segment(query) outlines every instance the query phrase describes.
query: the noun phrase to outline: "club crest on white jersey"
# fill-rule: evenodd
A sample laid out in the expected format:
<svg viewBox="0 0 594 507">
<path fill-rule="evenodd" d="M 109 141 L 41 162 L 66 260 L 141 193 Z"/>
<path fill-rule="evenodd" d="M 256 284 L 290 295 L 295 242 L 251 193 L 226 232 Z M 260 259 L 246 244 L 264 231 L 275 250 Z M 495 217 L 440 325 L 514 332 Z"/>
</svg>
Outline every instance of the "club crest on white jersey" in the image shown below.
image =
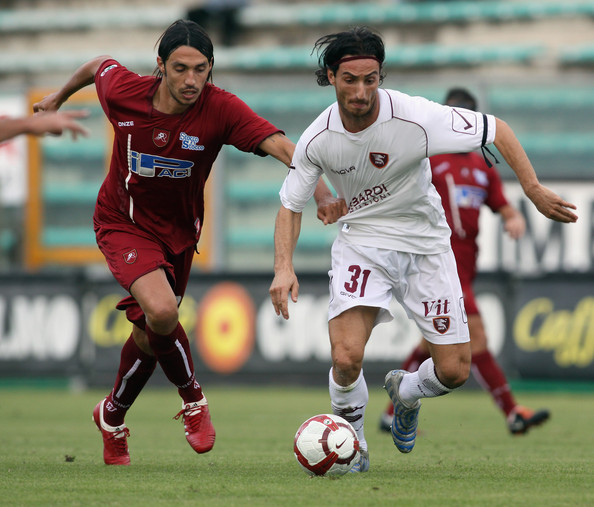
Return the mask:
<svg viewBox="0 0 594 507">
<path fill-rule="evenodd" d="M 369 155 L 369 159 L 372 164 L 377 168 L 379 169 L 383 169 L 387 164 L 389 160 L 389 155 L 384 153 L 374 152 L 370 152 Z"/>
</svg>

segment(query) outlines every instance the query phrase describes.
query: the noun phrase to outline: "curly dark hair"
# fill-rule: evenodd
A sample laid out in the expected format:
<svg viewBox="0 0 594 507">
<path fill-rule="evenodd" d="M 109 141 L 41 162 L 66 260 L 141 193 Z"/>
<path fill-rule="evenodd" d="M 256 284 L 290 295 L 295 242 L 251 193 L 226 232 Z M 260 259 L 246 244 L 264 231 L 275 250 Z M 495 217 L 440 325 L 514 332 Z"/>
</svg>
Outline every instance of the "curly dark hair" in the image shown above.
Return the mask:
<svg viewBox="0 0 594 507">
<path fill-rule="evenodd" d="M 355 56 L 371 56 L 378 60 L 380 67 L 380 85 L 385 77 L 383 70 L 383 65 L 385 58 L 385 50 L 383 41 L 380 35 L 369 28 L 365 27 L 355 27 L 349 30 L 324 36 L 318 39 L 315 43 L 311 54 L 317 51 L 319 69 L 316 70 L 317 82 L 319 86 L 328 86 L 330 83 L 327 76 L 327 71 L 330 70 L 335 74 L 338 69 L 340 60 L 346 55 Z"/>
</svg>

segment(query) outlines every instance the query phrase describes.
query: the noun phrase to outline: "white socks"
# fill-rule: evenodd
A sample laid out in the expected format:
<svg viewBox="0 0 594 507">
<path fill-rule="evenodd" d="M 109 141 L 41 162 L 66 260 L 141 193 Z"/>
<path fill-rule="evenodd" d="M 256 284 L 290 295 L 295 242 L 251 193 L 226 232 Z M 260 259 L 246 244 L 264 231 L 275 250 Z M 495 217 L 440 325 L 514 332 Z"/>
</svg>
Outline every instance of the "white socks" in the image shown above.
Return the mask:
<svg viewBox="0 0 594 507">
<path fill-rule="evenodd" d="M 445 395 L 453 390 L 445 386 L 440 382 L 435 373 L 434 363 L 432 358 L 427 358 L 419 367 L 417 372 L 405 374 L 402 379 L 399 390 L 400 397 L 405 404 L 413 405 L 419 398 L 430 398 Z"/>
<path fill-rule="evenodd" d="M 329 375 L 329 390 L 332 408 L 334 414 L 344 418 L 352 425 L 356 432 L 358 437 L 361 449 L 367 450 L 367 444 L 364 435 L 364 418 L 366 406 L 369 398 L 368 390 L 362 371 L 356 381 L 350 385 L 345 387 L 339 385 L 334 381 L 331 367 Z"/>
</svg>

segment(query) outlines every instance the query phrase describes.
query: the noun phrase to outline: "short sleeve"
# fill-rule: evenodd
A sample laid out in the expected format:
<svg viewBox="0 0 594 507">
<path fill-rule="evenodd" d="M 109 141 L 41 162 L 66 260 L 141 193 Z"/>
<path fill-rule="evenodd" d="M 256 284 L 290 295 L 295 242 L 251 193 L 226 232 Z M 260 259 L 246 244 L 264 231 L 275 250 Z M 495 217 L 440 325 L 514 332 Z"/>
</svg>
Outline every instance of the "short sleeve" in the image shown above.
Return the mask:
<svg viewBox="0 0 594 507">
<path fill-rule="evenodd" d="M 225 143 L 233 146 L 242 151 L 254 153 L 261 156 L 267 155 L 258 149 L 258 146 L 268 137 L 276 133 L 284 133 L 265 119 L 256 114 L 248 105 L 236 96 L 230 93 L 220 90 L 220 113 L 225 119 L 227 126 Z"/>
<path fill-rule="evenodd" d="M 323 171 L 315 162 L 315 158 L 312 152 L 314 147 L 302 137 L 297 144 L 294 154 L 291 166 L 279 193 L 282 205 L 286 208 L 296 212 L 301 212 L 313 195 L 319 179 Z"/>
</svg>

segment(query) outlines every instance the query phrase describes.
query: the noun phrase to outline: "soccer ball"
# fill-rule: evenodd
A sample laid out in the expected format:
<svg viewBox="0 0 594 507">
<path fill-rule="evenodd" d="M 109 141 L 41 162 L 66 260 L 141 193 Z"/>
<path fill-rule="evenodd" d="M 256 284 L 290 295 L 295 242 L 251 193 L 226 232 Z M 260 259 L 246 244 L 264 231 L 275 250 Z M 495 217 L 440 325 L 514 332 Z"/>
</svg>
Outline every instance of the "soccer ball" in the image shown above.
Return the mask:
<svg viewBox="0 0 594 507">
<path fill-rule="evenodd" d="M 297 460 L 307 474 L 311 476 L 339 476 L 348 472 L 359 459 L 359 442 L 355 430 L 345 419 L 336 415 L 328 414 L 322 414 L 311 417 L 299 427 L 294 439 L 294 453 Z"/>
</svg>

